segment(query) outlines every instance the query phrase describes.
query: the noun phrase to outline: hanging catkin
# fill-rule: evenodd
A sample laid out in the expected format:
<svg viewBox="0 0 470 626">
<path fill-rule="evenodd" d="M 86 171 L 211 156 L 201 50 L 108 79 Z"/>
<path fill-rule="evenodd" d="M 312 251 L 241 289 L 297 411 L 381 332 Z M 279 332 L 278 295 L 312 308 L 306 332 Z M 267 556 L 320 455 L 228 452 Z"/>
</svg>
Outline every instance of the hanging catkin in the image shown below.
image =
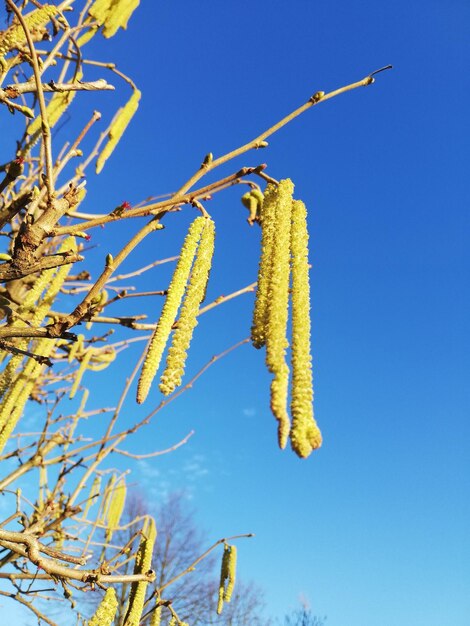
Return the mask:
<svg viewBox="0 0 470 626">
<path fill-rule="evenodd" d="M 235 546 L 224 544 L 224 550 L 222 558 L 220 579 L 218 597 L 217 614 L 221 615 L 224 602 L 230 602 L 232 595 L 235 582 L 236 574 L 237 550 Z"/>
<path fill-rule="evenodd" d="M 197 247 L 206 221 L 204 217 L 198 217 L 191 224 L 182 247 L 178 262 L 169 286 L 164 306 L 155 330 L 150 340 L 138 384 L 137 397 L 137 403 L 143 403 L 147 396 L 156 373 L 159 367 L 163 353 L 177 315 L 185 290 L 188 281 Z"/>
<path fill-rule="evenodd" d="M 121 479 L 116 485 L 114 489 L 111 497 L 107 514 L 107 518 L 106 541 L 108 542 L 111 540 L 113 533 L 118 527 L 124 509 L 127 491 L 125 480 Z"/>
<path fill-rule="evenodd" d="M 31 357 L 26 365 L 20 372 L 12 383 L 4 397 L 0 405 L 0 453 L 1 453 L 20 417 L 38 378 L 47 365 L 38 362 Z M 55 346 L 55 341 L 51 339 L 42 339 L 33 345 L 33 349 L 34 353 L 45 357 L 49 357 Z"/>
<path fill-rule="evenodd" d="M 23 327 L 27 324 L 20 318 L 26 318 L 33 327 L 40 326 L 50 309 L 73 264 L 62 265 L 59 269 L 45 270 L 36 280 L 33 286 L 26 295 L 23 302 L 18 308 L 18 313 L 22 317 L 14 320 L 12 327 Z M 10 389 L 15 376 L 21 374 L 19 367 L 25 357 L 18 355 L 13 355 L 0 375 L 0 396 Z M 77 250 L 75 237 L 68 237 L 59 248 L 58 253 Z M 28 349 L 30 339 L 20 339 L 13 344 L 18 348 L 24 350 Z M 44 295 L 40 298 L 43 291 Z"/>
<path fill-rule="evenodd" d="M 292 426 L 290 436 L 292 449 L 301 457 L 305 458 L 315 449 L 321 446 L 322 438 L 313 414 L 313 393 L 311 349 L 310 296 L 308 250 L 307 212 L 303 202 L 294 199 L 292 207 L 291 252 L 292 282 L 292 375 L 291 404 Z"/>
<path fill-rule="evenodd" d="M 181 384 L 185 369 L 187 353 L 197 321 L 199 307 L 204 297 L 208 280 L 214 250 L 215 230 L 214 222 L 210 219 L 203 218 L 205 223 L 188 286 L 178 321 L 177 327 L 173 335 L 172 344 L 169 349 L 165 368 L 160 381 L 160 391 L 166 395 L 170 394 Z"/>
<path fill-rule="evenodd" d="M 5 31 L 0 33 L 0 56 L 3 56 L 11 50 L 22 46 L 27 42 L 25 33 L 21 24 L 15 19 L 12 25 Z M 46 4 L 39 9 L 33 11 L 24 16 L 24 20 L 29 30 L 33 31 L 46 25 L 58 12 L 58 7 L 50 4 Z"/>
<path fill-rule="evenodd" d="M 100 173 L 104 167 L 105 163 L 116 147 L 132 118 L 137 110 L 141 96 L 141 92 L 137 89 L 135 89 L 125 106 L 119 109 L 112 121 L 108 134 L 108 141 L 99 155 L 96 164 L 96 173 Z"/>
<path fill-rule="evenodd" d="M 271 409 L 278 422 L 278 441 L 281 448 L 286 446 L 290 428 L 290 421 L 287 410 L 287 405 L 289 370 L 285 357 L 288 342 L 286 337 L 287 331 L 290 269 L 290 239 L 293 184 L 290 179 L 280 180 L 277 191 L 275 225 L 272 254 L 271 277 L 268 289 L 268 304 L 266 354 L 266 363 L 270 372 L 274 373 L 274 378 L 271 384 Z"/>
<path fill-rule="evenodd" d="M 144 574 L 150 570 L 153 551 L 157 533 L 154 519 L 150 517 L 146 520 L 142 532 L 142 536 L 137 553 L 135 561 L 134 574 Z M 128 607 L 123 626 L 139 626 L 144 606 L 145 599 L 145 595 L 148 583 L 147 581 L 132 582 Z"/>
<path fill-rule="evenodd" d="M 103 35 L 107 38 L 112 37 L 117 31 L 120 28 L 126 29 L 129 20 L 133 12 L 140 5 L 140 0 L 95 0 L 88 13 L 101 25 L 103 25 Z"/>
<path fill-rule="evenodd" d="M 88 626 L 111 626 L 114 620 L 118 606 L 115 589 L 110 586 L 106 591 L 104 596 L 94 615 L 88 622 Z"/>
<path fill-rule="evenodd" d="M 160 626 L 161 624 L 161 617 L 162 609 L 161 605 L 158 605 L 153 612 L 152 618 L 151 621 L 150 626 Z"/>
<path fill-rule="evenodd" d="M 277 195 L 277 186 L 270 184 L 265 189 L 264 200 L 261 206 L 261 227 L 262 231 L 261 252 L 258 274 L 258 279 L 251 331 L 251 337 L 254 347 L 258 349 L 265 345 L 266 338 L 268 307 L 268 291 L 272 268 L 272 258 L 273 244 L 275 229 L 275 214 Z"/>
</svg>

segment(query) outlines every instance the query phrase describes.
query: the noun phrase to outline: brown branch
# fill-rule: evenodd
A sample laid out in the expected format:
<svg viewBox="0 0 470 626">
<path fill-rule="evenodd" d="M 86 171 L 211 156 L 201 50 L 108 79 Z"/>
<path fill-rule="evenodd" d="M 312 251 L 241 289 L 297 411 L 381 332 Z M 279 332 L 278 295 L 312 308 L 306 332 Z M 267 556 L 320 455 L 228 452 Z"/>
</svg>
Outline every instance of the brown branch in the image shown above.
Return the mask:
<svg viewBox="0 0 470 626">
<path fill-rule="evenodd" d="M 84 257 L 76 253 L 64 252 L 42 257 L 41 259 L 29 265 L 25 265 L 22 263 L 20 267 L 15 267 L 12 262 L 7 262 L 3 264 L 0 264 L 0 281 L 6 281 L 15 280 L 44 270 L 51 269 L 84 260 Z"/>
<path fill-rule="evenodd" d="M 40 83 L 43 92 L 60 92 L 83 91 L 92 91 L 115 90 L 114 86 L 110 84 L 104 79 L 99 79 L 95 81 L 87 82 L 78 81 L 69 83 L 56 83 L 52 81 L 48 83 Z M 0 98 L 2 93 L 6 91 L 12 97 L 26 93 L 34 93 L 38 92 L 37 84 L 34 82 L 28 82 L 8 86 L 5 90 L 0 90 Z"/>
</svg>

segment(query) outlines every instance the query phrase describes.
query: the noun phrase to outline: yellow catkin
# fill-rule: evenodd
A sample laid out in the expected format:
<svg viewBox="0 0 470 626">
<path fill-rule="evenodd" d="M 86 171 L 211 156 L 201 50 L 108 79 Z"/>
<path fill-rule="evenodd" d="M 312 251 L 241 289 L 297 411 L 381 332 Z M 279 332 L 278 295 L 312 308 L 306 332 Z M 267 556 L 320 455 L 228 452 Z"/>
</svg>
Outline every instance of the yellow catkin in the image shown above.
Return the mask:
<svg viewBox="0 0 470 626">
<path fill-rule="evenodd" d="M 268 289 L 270 282 L 272 263 L 272 255 L 275 226 L 275 212 L 277 196 L 277 186 L 270 184 L 266 188 L 263 203 L 261 209 L 261 227 L 262 231 L 261 252 L 259 266 L 257 287 L 251 332 L 251 337 L 254 347 L 258 349 L 265 345 L 266 340 L 268 301 Z"/>
<path fill-rule="evenodd" d="M 287 410 L 288 384 L 289 371 L 285 358 L 285 354 L 288 344 L 286 336 L 287 330 L 290 270 L 290 242 L 291 220 L 293 185 L 290 179 L 280 180 L 277 191 L 275 225 L 272 254 L 271 278 L 268 288 L 268 312 L 266 344 L 266 364 L 274 376 L 271 386 L 271 409 L 278 422 L 278 441 L 281 448 L 286 446 L 290 428 L 290 421 Z"/>
<path fill-rule="evenodd" d="M 157 533 L 155 523 L 152 517 L 148 517 L 144 526 L 141 539 L 135 561 L 134 574 L 143 574 L 149 571 L 151 567 L 152 555 Z M 148 582 L 144 581 L 132 583 L 131 588 L 128 607 L 123 626 L 139 626 L 144 607 L 145 597 Z"/>
<path fill-rule="evenodd" d="M 306 457 L 315 449 L 321 446 L 322 440 L 321 434 L 315 421 L 313 411 L 313 388 L 311 354 L 310 290 L 309 279 L 308 245 L 307 214 L 306 207 L 302 201 L 294 200 L 292 208 L 291 253 L 292 281 L 292 375 L 291 404 L 292 426 L 290 436 L 292 449 L 301 457 Z"/>
<path fill-rule="evenodd" d="M 161 624 L 161 618 L 162 608 L 159 604 L 159 606 L 157 606 L 152 615 L 150 626 L 160 626 Z"/>
<path fill-rule="evenodd" d="M 111 626 L 115 618 L 118 606 L 115 589 L 110 586 L 106 591 L 104 596 L 94 615 L 88 622 L 88 626 Z"/>
<path fill-rule="evenodd" d="M 172 338 L 172 343 L 169 349 L 165 368 L 160 381 L 160 391 L 166 395 L 170 394 L 181 384 L 185 369 L 187 353 L 197 321 L 198 310 L 205 294 L 214 251 L 215 231 L 214 222 L 210 219 L 206 219 L 199 246 L 197 250 L 193 268 L 180 314 L 177 327 Z"/>
<path fill-rule="evenodd" d="M 22 26 L 16 20 L 7 30 L 0 34 L 0 56 L 3 56 L 13 49 L 20 47 L 26 43 L 26 36 Z M 25 23 L 30 31 L 40 28 L 48 23 L 52 17 L 58 14 L 58 9 L 55 5 L 46 4 L 39 9 L 35 10 L 24 16 Z"/>
<path fill-rule="evenodd" d="M 141 96 L 141 92 L 135 88 L 131 97 L 124 107 L 120 108 L 116 114 L 111 124 L 108 134 L 108 141 L 98 157 L 96 164 L 96 173 L 100 173 L 104 167 L 105 163 L 116 147 L 132 118 L 137 110 Z"/>
<path fill-rule="evenodd" d="M 107 517 L 107 513 L 109 509 L 109 505 L 112 495 L 115 483 L 116 483 L 116 475 L 112 474 L 106 485 L 100 511 L 99 520 L 100 524 L 105 524 Z"/>
<path fill-rule="evenodd" d="M 13 327 L 25 327 L 26 323 L 21 318 L 28 319 L 33 327 L 40 326 L 50 309 L 73 264 L 66 264 L 57 270 L 53 269 L 44 271 L 36 280 L 33 286 L 26 295 L 22 303 L 18 308 L 18 313 L 20 317 L 13 322 Z M 0 376 L 0 395 L 1 397 L 12 384 L 17 370 L 25 358 L 20 355 L 13 355 Z M 68 237 L 59 248 L 58 252 L 77 251 L 75 237 Z M 29 339 L 19 339 L 14 345 L 18 348 L 24 350 L 28 350 Z M 40 297 L 44 290 L 44 296 Z"/>
<path fill-rule="evenodd" d="M 110 11 L 113 4 L 114 0 L 95 0 L 90 8 L 88 12 L 90 16 L 94 18 L 94 21 L 98 22 L 100 26 L 104 24 L 106 18 Z"/>
<path fill-rule="evenodd" d="M 40 374 L 46 366 L 31 358 L 18 376 L 3 399 L 0 405 L 0 453 L 1 453 L 11 434 L 23 412 L 23 410 Z M 33 351 L 37 354 L 45 357 L 49 357 L 54 349 L 55 345 L 54 341 L 50 339 L 42 339 L 33 345 Z"/>
<path fill-rule="evenodd" d="M 83 350 L 85 337 L 82 333 L 77 335 L 77 340 L 75 341 L 71 344 L 68 356 L 68 362 L 71 363 L 74 359 L 76 357 L 77 353 L 79 353 Z"/>
<path fill-rule="evenodd" d="M 230 602 L 232 596 L 236 578 L 237 549 L 236 546 L 230 546 L 230 549 L 227 568 L 228 568 L 228 577 L 227 584 L 224 596 L 224 602 Z"/>
<path fill-rule="evenodd" d="M 140 5 L 140 0 L 96 0 L 90 8 L 89 13 L 99 25 L 103 25 L 103 35 L 107 38 L 111 37 L 121 28 L 126 29 L 129 20 L 133 12 Z"/>
<path fill-rule="evenodd" d="M 94 352 L 94 348 L 89 348 L 85 353 L 82 358 L 80 365 L 75 375 L 75 379 L 71 388 L 69 398 L 73 399 L 78 389 L 84 374 L 88 367 L 89 362 L 92 357 Z"/>
<path fill-rule="evenodd" d="M 113 4 L 109 13 L 103 26 L 103 33 L 104 37 L 109 38 L 115 35 L 119 28 L 126 29 L 129 20 L 135 10 L 140 5 L 140 0 L 114 0 Z"/>
<path fill-rule="evenodd" d="M 142 403 L 146 398 L 161 361 L 162 356 L 178 312 L 186 287 L 197 248 L 205 223 L 205 218 L 199 216 L 191 224 L 182 247 L 178 262 L 172 277 L 162 311 L 155 330 L 150 340 L 138 385 L 137 396 L 137 402 Z"/>
<path fill-rule="evenodd" d="M 101 481 L 101 476 L 96 476 L 93 482 L 91 487 L 89 496 L 86 502 L 82 517 L 86 519 L 88 512 L 90 508 L 95 502 L 100 493 Z"/>
<path fill-rule="evenodd" d="M 235 546 L 224 544 L 224 550 L 222 558 L 218 597 L 217 614 L 221 615 L 224 602 L 229 602 L 232 596 L 233 588 L 235 583 L 236 571 L 237 551 Z"/>
<path fill-rule="evenodd" d="M 126 484 L 124 479 L 121 479 L 116 486 L 111 497 L 109 507 L 107 514 L 107 520 L 106 541 L 110 541 L 113 533 L 118 527 L 124 509 L 127 490 Z"/>
</svg>

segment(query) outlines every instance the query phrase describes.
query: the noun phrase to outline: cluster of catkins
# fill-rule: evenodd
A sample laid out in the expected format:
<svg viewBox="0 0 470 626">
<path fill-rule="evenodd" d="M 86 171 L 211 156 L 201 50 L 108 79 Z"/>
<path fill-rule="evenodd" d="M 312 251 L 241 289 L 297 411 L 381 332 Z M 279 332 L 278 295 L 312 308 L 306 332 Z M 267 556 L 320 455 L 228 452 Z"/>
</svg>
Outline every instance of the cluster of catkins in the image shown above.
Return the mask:
<svg viewBox="0 0 470 626">
<path fill-rule="evenodd" d="M 292 448 L 300 457 L 306 457 L 315 449 L 321 446 L 322 437 L 313 415 L 313 389 L 310 338 L 310 311 L 307 212 L 303 202 L 293 199 L 294 186 L 290 179 L 280 180 L 278 185 L 268 184 L 262 202 L 259 202 L 258 215 L 262 230 L 262 247 L 259 267 L 257 292 L 251 334 L 253 344 L 257 349 L 266 346 L 266 365 L 274 377 L 271 384 L 271 409 L 278 422 L 278 440 L 281 448 L 285 448 L 289 435 Z M 292 419 L 292 425 L 288 411 L 289 366 L 286 361 L 288 315 L 289 309 L 289 295 L 291 296 L 292 316 L 291 366 L 292 370 L 290 407 Z"/>
<path fill-rule="evenodd" d="M 210 218 L 198 217 L 192 222 L 182 247 L 178 262 L 173 275 L 159 321 L 149 343 L 138 384 L 137 402 L 142 403 L 146 398 L 161 361 L 166 345 L 180 309 L 179 316 L 167 357 L 165 369 L 160 379 L 160 391 L 166 395 L 171 394 L 181 384 L 184 373 L 187 353 L 197 321 L 199 307 L 205 296 L 214 249 L 215 231 L 215 224 Z"/>
</svg>

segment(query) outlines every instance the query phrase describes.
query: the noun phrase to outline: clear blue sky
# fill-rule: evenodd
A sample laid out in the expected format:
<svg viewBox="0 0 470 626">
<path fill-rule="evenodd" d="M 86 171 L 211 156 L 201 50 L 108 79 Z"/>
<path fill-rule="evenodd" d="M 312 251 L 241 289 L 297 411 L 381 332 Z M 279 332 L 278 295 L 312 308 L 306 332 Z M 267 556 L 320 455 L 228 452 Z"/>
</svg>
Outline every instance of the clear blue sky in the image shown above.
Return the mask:
<svg viewBox="0 0 470 626">
<path fill-rule="evenodd" d="M 197 431 L 190 443 L 173 454 L 134 468 L 133 477 L 157 503 L 169 490 L 186 487 L 211 538 L 242 532 L 256 532 L 256 538 L 239 544 L 241 577 L 259 582 L 265 587 L 269 614 L 281 616 L 295 606 L 302 593 L 318 615 L 328 615 L 328 626 L 466 626 L 470 625 L 469 458 L 469 225 L 468 167 L 470 75 L 468 70 L 470 5 L 466 0 L 371 2 L 350 2 L 305 0 L 143 2 L 126 31 L 107 44 L 89 44 L 97 58 L 114 61 L 134 79 L 143 92 L 142 105 L 123 142 L 99 178 L 90 177 L 87 210 L 106 211 L 126 200 L 134 204 L 147 196 L 175 190 L 195 169 L 209 150 L 217 156 L 251 138 L 319 90 L 330 91 L 391 62 L 394 70 L 377 76 L 377 83 L 317 107 L 272 138 L 269 149 L 247 155 L 220 173 L 267 161 L 274 178 L 291 177 L 308 207 L 311 238 L 315 410 L 325 444 L 305 462 L 276 447 L 275 424 L 268 408 L 269 382 L 260 352 L 246 346 L 222 361 L 132 443 L 133 451 L 148 452 L 175 442 L 193 428 Z M 217 223 L 218 235 L 216 258 L 208 300 L 256 280 L 259 230 L 247 226 L 238 188 L 219 195 L 207 206 Z M 188 369 L 194 373 L 208 358 L 248 335 L 253 296 L 245 296 L 200 318 Z M 187 211 L 166 219 L 166 230 L 143 244 L 128 269 L 176 253 L 191 215 Z M 144 345 L 131 350 L 96 392 L 113 404 L 118 380 L 125 378 Z M 96 233 L 95 242 L 112 237 L 94 256 L 117 251 L 136 224 Z M 88 103 L 86 93 L 81 98 L 84 120 L 95 107 L 108 116 L 125 90 Z M 168 271 L 150 273 L 141 284 L 156 289 L 165 288 Z M 145 413 L 128 404 L 126 420 Z M 155 390 L 147 407 L 160 400 Z M 145 311 L 157 317 L 149 301 Z"/>
</svg>

